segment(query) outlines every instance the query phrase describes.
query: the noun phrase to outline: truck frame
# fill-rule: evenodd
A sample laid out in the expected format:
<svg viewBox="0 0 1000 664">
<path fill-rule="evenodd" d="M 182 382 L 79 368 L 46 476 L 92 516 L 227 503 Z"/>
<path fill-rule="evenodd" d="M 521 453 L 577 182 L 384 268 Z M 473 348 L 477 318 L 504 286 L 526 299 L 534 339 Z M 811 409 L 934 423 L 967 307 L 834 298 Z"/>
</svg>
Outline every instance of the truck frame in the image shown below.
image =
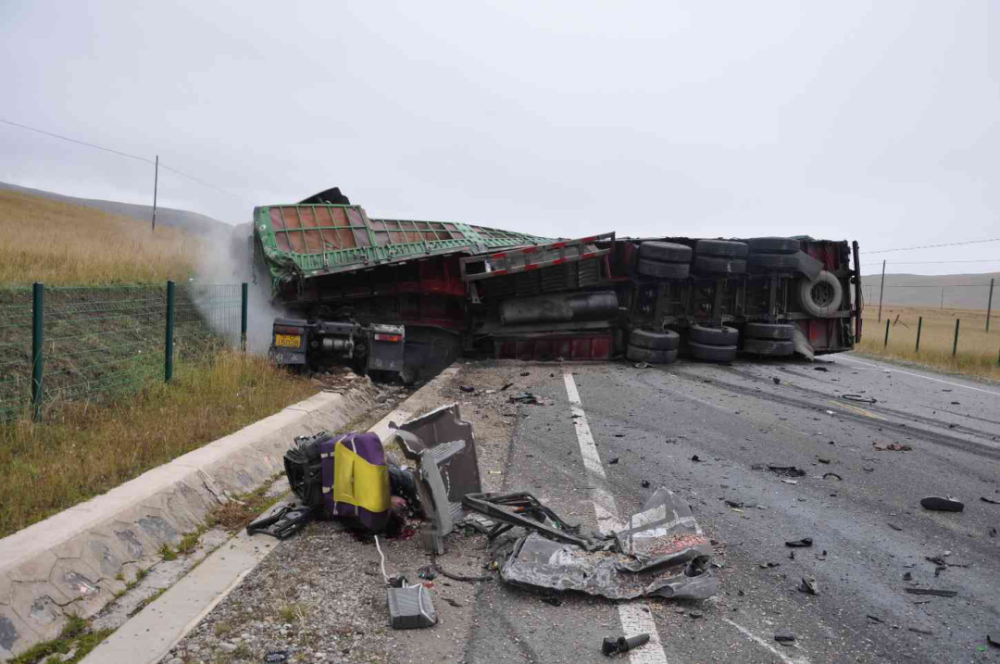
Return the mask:
<svg viewBox="0 0 1000 664">
<path fill-rule="evenodd" d="M 680 354 L 706 360 L 730 361 L 737 353 L 771 357 L 811 356 L 850 350 L 861 337 L 861 286 L 858 244 L 807 237 L 711 239 L 682 237 L 618 238 L 611 232 L 574 239 L 552 239 L 462 223 L 371 218 L 334 188 L 293 204 L 267 205 L 254 208 L 252 246 L 255 277 L 286 314 L 273 320 L 272 354 L 278 363 L 315 370 L 346 363 L 359 371 L 401 375 L 406 382 L 434 374 L 463 353 L 529 360 L 606 360 L 622 356 L 670 363 Z"/>
</svg>

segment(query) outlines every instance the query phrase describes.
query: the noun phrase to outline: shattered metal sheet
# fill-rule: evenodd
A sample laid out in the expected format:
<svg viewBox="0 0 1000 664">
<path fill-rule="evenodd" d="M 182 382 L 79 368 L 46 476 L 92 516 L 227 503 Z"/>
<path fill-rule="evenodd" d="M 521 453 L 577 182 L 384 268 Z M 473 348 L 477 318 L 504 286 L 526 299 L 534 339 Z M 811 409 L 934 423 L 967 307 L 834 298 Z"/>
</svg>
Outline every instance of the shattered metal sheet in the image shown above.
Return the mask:
<svg viewBox="0 0 1000 664">
<path fill-rule="evenodd" d="M 670 598 L 705 599 L 718 593 L 718 580 L 709 569 L 710 545 L 694 518 L 687 503 L 661 487 L 648 501 L 643 511 L 630 517 L 629 526 L 616 532 L 617 550 L 588 552 L 578 546 L 553 541 L 533 532 L 517 541 L 511 554 L 501 569 L 502 579 L 513 584 L 559 590 L 573 590 L 617 600 L 651 596 Z"/>
</svg>

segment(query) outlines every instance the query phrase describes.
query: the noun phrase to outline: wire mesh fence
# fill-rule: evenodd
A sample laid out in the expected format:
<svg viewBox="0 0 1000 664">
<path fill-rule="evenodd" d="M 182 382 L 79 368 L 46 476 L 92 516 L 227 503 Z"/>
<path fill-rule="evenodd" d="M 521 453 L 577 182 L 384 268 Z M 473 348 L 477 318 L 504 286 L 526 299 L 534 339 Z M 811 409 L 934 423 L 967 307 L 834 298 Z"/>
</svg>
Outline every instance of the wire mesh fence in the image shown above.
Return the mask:
<svg viewBox="0 0 1000 664">
<path fill-rule="evenodd" d="M 44 404 L 47 410 L 78 402 L 94 402 L 135 391 L 155 380 L 165 380 L 167 317 L 167 286 L 85 287 L 45 288 L 42 325 L 41 379 L 37 404 Z M 240 284 L 208 285 L 191 283 L 178 286 L 175 291 L 173 330 L 175 376 L 179 376 L 208 361 L 221 349 L 241 344 L 243 302 Z M 0 291 L 0 422 L 27 415 L 32 410 L 33 354 L 33 294 L 30 288 Z"/>
</svg>

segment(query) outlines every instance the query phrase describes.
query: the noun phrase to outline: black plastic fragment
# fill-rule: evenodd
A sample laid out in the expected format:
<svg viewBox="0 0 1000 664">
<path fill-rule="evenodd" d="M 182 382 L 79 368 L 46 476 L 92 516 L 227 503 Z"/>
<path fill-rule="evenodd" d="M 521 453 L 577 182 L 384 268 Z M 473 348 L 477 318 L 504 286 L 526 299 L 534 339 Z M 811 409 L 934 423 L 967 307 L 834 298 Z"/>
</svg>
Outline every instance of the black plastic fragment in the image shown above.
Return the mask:
<svg viewBox="0 0 1000 664">
<path fill-rule="evenodd" d="M 798 540 L 788 541 L 785 542 L 786 546 L 794 548 L 805 548 L 812 547 L 813 541 L 811 537 L 807 537 Z"/>
<path fill-rule="evenodd" d="M 602 646 L 602 653 L 606 656 L 624 653 L 646 644 L 650 638 L 649 633 L 643 633 L 629 638 L 621 637 L 605 637 Z"/>
<path fill-rule="evenodd" d="M 932 497 L 921 498 L 920 505 L 928 510 L 939 511 L 963 512 L 965 504 L 953 498 Z"/>
<path fill-rule="evenodd" d="M 903 588 L 906 593 L 917 595 L 924 595 L 946 597 L 954 597 L 958 595 L 957 591 L 928 588 Z"/>
</svg>

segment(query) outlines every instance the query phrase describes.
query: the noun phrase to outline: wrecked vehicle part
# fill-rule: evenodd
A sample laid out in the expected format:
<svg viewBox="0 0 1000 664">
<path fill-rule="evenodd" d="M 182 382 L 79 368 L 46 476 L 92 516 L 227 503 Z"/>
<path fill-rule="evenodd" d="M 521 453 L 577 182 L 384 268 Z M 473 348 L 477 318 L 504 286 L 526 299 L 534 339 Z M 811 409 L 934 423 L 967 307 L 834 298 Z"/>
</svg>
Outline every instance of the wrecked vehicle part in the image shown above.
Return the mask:
<svg viewBox="0 0 1000 664">
<path fill-rule="evenodd" d="M 954 498 L 932 497 L 926 497 L 920 500 L 921 506 L 928 510 L 935 511 L 963 512 L 965 506 L 964 503 Z"/>
<path fill-rule="evenodd" d="M 299 501 L 285 501 L 276 504 L 249 523 L 246 527 L 247 534 L 251 536 L 258 533 L 268 534 L 280 540 L 285 539 L 298 532 L 315 519 L 319 511 L 317 507 L 306 505 Z"/>
<path fill-rule="evenodd" d="M 877 399 L 872 397 L 868 397 L 858 394 L 842 394 L 841 398 L 845 400 L 861 403 L 872 404 L 877 403 Z"/>
<path fill-rule="evenodd" d="M 492 494 L 488 493 L 468 494 L 463 498 L 464 505 L 469 509 L 499 522 L 490 531 L 488 536 L 491 541 L 516 526 L 535 531 L 557 541 L 578 546 L 587 551 L 610 547 L 610 541 L 584 537 L 579 534 L 579 526 L 571 526 L 531 494 L 522 492 L 509 494 Z"/>
<path fill-rule="evenodd" d="M 501 569 L 501 576 L 505 582 L 528 587 L 573 590 L 618 600 L 652 596 L 681 599 L 706 599 L 718 593 L 719 583 L 709 567 L 711 549 L 709 540 L 704 536 L 685 501 L 676 499 L 668 490 L 662 488 L 654 492 L 643 511 L 632 516 L 628 527 L 613 533 L 614 548 L 589 551 L 580 546 L 546 539 L 540 532 L 533 532 L 518 540 Z"/>
<path fill-rule="evenodd" d="M 401 441 L 404 455 L 416 463 L 418 469 L 420 501 L 425 511 L 431 518 L 433 525 L 427 535 L 430 549 L 439 554 L 444 552 L 442 538 L 453 531 L 456 522 L 465 517 L 462 499 L 468 493 L 477 493 L 482 490 L 472 424 L 461 419 L 460 406 L 452 403 L 400 425 L 390 422 L 389 428 Z"/>
<path fill-rule="evenodd" d="M 390 578 L 386 571 L 386 561 L 380 545 L 377 534 L 374 539 L 380 559 L 380 569 L 386 584 L 388 610 L 390 627 L 394 629 L 414 629 L 431 627 L 437 623 L 437 616 L 430 591 L 421 584 L 409 585 L 401 574 Z"/>
<path fill-rule="evenodd" d="M 646 644 L 650 640 L 650 636 L 647 632 L 631 637 L 605 637 L 602 646 L 602 654 L 606 656 L 625 653 L 636 648 Z"/>
</svg>

